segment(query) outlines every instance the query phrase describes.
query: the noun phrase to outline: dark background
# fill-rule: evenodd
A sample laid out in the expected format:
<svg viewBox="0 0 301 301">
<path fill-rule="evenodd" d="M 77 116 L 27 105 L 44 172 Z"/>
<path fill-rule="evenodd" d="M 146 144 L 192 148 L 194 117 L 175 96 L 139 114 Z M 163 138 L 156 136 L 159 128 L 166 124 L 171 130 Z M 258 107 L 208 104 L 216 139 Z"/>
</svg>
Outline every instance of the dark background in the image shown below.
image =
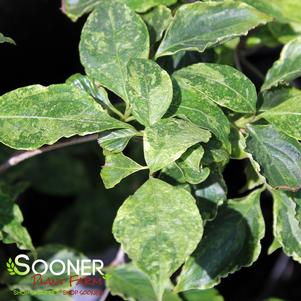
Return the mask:
<svg viewBox="0 0 301 301">
<path fill-rule="evenodd" d="M 85 20 L 85 16 L 76 23 L 71 22 L 60 10 L 60 1 L 54 0 L 0 0 L 0 32 L 14 39 L 18 45 L 0 44 L 0 94 L 4 93 L 19 87 L 37 83 L 45 85 L 64 82 L 71 75 L 78 72 L 84 73 L 79 60 L 78 47 L 81 29 Z M 301 278 L 301 267 L 278 251 L 267 257 L 267 249 L 272 240 L 271 228 L 272 222 L 272 201 L 268 194 L 263 194 L 262 207 L 267 226 L 267 234 L 263 242 L 263 250 L 258 261 L 250 268 L 245 268 L 223 280 L 221 284 L 217 287 L 227 301 L 262 300 L 266 297 L 274 296 L 293 301 L 301 301 L 301 291 L 299 287 Z M 35 245 L 39 245 L 45 242 L 45 233 L 54 218 L 58 217 L 61 213 L 75 206 L 76 198 L 72 196 L 52 196 L 37 190 L 32 186 L 21 197 L 20 203 L 25 219 L 25 225 L 32 236 Z M 71 152 L 89 169 L 95 178 L 92 189 L 99 189 L 101 195 L 102 189 L 98 174 L 102 159 L 99 155 L 97 145 L 92 143 L 86 146 L 89 150 L 89 155 L 81 155 L 81 150 L 75 147 Z M 229 187 L 229 197 L 236 197 L 238 189 L 244 185 L 243 161 L 235 161 L 230 163 L 224 174 Z M 82 245 L 77 240 L 79 233 L 74 230 L 79 222 L 80 216 L 73 214 L 66 222 L 63 234 L 56 241 L 52 238 L 51 242 L 66 243 L 72 246 Z M 278 56 L 280 50 L 263 48 L 248 59 L 264 73 Z M 99 250 L 110 257 L 116 249 L 111 236 L 104 241 L 109 242 L 108 246 L 102 245 Z M 113 193 L 103 196 L 110 199 L 112 212 L 117 209 L 121 202 Z M 262 84 L 260 80 L 247 70 L 243 71 L 258 85 Z M 14 251 L 11 246 L 0 245 L 5 254 Z M 97 253 L 98 249 L 92 247 L 86 251 L 91 255 Z M 97 236 L 98 227 L 95 233 L 87 227 L 86 232 Z M 72 237 L 77 236 L 75 240 L 69 239 L 68 232 Z M 90 206 L 88 198 L 83 204 Z M 106 215 L 105 209 L 99 215 Z M 40 169 L 41 175 L 47 171 Z M 101 231 L 108 231 L 105 226 Z"/>
</svg>

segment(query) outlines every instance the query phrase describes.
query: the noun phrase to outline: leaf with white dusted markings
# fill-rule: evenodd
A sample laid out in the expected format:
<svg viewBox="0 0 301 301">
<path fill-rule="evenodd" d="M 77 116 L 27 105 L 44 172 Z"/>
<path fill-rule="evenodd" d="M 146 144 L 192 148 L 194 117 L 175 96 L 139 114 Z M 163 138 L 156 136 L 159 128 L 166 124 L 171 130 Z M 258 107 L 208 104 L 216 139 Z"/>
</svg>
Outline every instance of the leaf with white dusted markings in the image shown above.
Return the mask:
<svg viewBox="0 0 301 301">
<path fill-rule="evenodd" d="M 142 166 L 134 161 L 130 158 L 121 153 L 113 154 L 115 153 L 104 152 L 105 158 L 105 164 L 101 171 L 101 177 L 103 181 L 105 186 L 107 189 L 112 188 L 118 184 L 121 180 L 134 173 L 140 170 L 146 169 L 146 167 Z"/>
<path fill-rule="evenodd" d="M 62 0 L 62 11 L 73 21 L 77 21 L 77 19 L 86 13 L 87 13 L 93 10 L 95 6 L 101 2 L 101 0 Z"/>
<path fill-rule="evenodd" d="M 210 130 L 219 140 L 223 142 L 224 145 L 229 151 L 231 147 L 229 139 L 230 129 L 230 124 L 227 118 L 221 109 L 213 102 L 204 100 L 203 96 L 195 89 L 186 83 L 181 77 L 176 77 L 173 82 L 174 88 L 174 98 L 168 113 L 170 115 L 174 115 L 181 116 L 189 120 L 195 124 L 203 128 Z"/>
<path fill-rule="evenodd" d="M 293 256 L 293 259 L 301 263 L 301 199 L 301 195 L 300 191 L 297 193 L 288 193 L 280 191 L 272 191 L 274 201 L 273 210 L 273 233 L 278 245 L 282 247 L 284 252 L 289 256 Z"/>
<path fill-rule="evenodd" d="M 260 166 L 260 171 L 267 180 L 270 185 L 276 188 L 290 190 L 298 190 L 301 185 L 301 146 L 298 141 L 278 131 L 271 125 L 249 125 L 247 129 L 249 134 L 247 141 L 247 152 L 251 153 L 254 159 Z"/>
<path fill-rule="evenodd" d="M 163 119 L 154 125 L 146 128 L 144 136 L 144 153 L 146 162 L 151 171 L 154 172 L 159 170 L 167 166 L 181 157 L 188 148 L 200 142 L 208 142 L 211 136 L 210 132 L 200 128 L 189 121 L 172 118 Z"/>
<path fill-rule="evenodd" d="M 87 76 L 77 73 L 68 78 L 66 81 L 67 84 L 70 84 L 86 92 L 102 105 L 105 108 L 112 108 L 113 106 L 110 101 L 108 97 L 108 95 L 105 89 L 100 86 L 98 86 L 96 82 L 92 79 L 91 79 Z"/>
<path fill-rule="evenodd" d="M 146 274 L 141 271 L 131 264 L 127 264 L 108 269 L 109 277 L 106 282 L 111 294 L 115 296 L 116 295 L 121 297 L 125 300 L 136 301 L 152 301 L 156 300 L 156 297 L 153 288 L 149 279 Z M 162 301 L 182 301 L 182 299 L 168 289 L 165 289 Z"/>
<path fill-rule="evenodd" d="M 297 78 L 301 75 L 301 37 L 298 37 L 285 45 L 281 52 L 280 57 L 273 65 L 268 71 L 265 81 L 261 89 L 262 91 L 270 89 L 281 84 L 286 84 Z"/>
<path fill-rule="evenodd" d="M 201 100 L 215 102 L 219 105 L 230 109 L 236 112 L 253 113 L 256 111 L 256 107 L 257 93 L 254 84 L 242 73 L 230 66 L 225 65 L 202 63 L 191 65 L 176 72 L 172 75 L 177 79 L 181 79 L 188 86 L 199 93 Z"/>
<path fill-rule="evenodd" d="M 120 96 L 125 102 L 129 103 L 127 88 L 126 84 L 127 80 L 127 73 L 126 66 L 130 59 L 135 58 L 148 58 L 149 50 L 149 35 L 145 24 L 142 19 L 123 3 L 116 0 L 104 0 L 99 4 L 88 18 L 81 35 L 80 48 L 79 46 L 81 61 L 88 75 L 97 80 L 102 85 Z"/>
<path fill-rule="evenodd" d="M 72 21 L 76 21 L 80 17 L 86 13 L 91 12 L 95 7 L 103 2 L 103 0 L 62 0 L 62 10 Z M 119 0 L 132 9 L 138 12 L 144 12 L 155 6 L 160 5 L 171 5 L 177 2 L 177 0 L 142 0 L 144 1 L 138 0 Z"/>
<path fill-rule="evenodd" d="M 127 5 L 133 9 L 138 12 L 144 12 L 148 10 L 153 7 L 160 5 L 164 5 L 168 6 L 176 3 L 178 1 L 176 0 L 142 0 L 144 1 L 138 0 L 123 0 Z"/>
<path fill-rule="evenodd" d="M 15 44 L 14 40 L 9 37 L 4 36 L 1 32 L 0 34 L 0 43 L 6 43 Z"/>
<path fill-rule="evenodd" d="M 244 2 L 248 3 L 248 4 L 253 6 L 259 10 L 265 13 L 274 17 L 278 20 L 286 23 L 291 21 L 301 23 L 301 19 L 299 13 L 301 9 L 301 4 L 299 0 L 272 0 L 274 1 L 268 0 L 241 0 Z"/>
<path fill-rule="evenodd" d="M 47 87 L 36 85 L 18 89 L 8 93 L 0 97 L 0 141 L 5 144 L 13 148 L 20 149 L 34 149 L 46 144 L 52 144 L 62 137 L 70 137 L 74 135 L 85 135 L 104 131 L 117 128 L 129 128 L 132 127 L 108 115 L 96 101 L 85 92 L 79 89 L 66 84 L 60 84 Z"/>
<path fill-rule="evenodd" d="M 261 111 L 266 111 L 279 105 L 287 100 L 296 96 L 300 96 L 301 98 L 301 91 L 296 88 L 292 87 L 281 87 L 281 88 L 263 91 L 260 96 L 260 101 L 261 99 L 262 103 L 259 109 Z"/>
<path fill-rule="evenodd" d="M 301 93 L 299 96 L 293 97 L 283 102 L 279 105 L 271 109 L 264 112 L 261 116 L 272 124 L 276 127 L 281 131 L 294 138 L 301 140 Z"/>
<path fill-rule="evenodd" d="M 206 223 L 203 237 L 197 248 L 184 265 L 176 287 L 177 292 L 195 289 L 205 289 L 210 288 L 219 283 L 222 277 L 226 277 L 229 273 L 233 273 L 243 267 L 251 265 L 258 258 L 261 248 L 260 241 L 263 237 L 265 232 L 264 220 L 261 211 L 259 202 L 261 190 L 257 190 L 242 198 L 230 200 L 218 210 L 217 216 L 213 221 Z"/>
<path fill-rule="evenodd" d="M 197 184 L 204 181 L 208 177 L 210 173 L 210 169 L 207 167 L 201 167 L 201 160 L 204 154 L 204 149 L 200 145 L 196 145 L 196 147 L 193 147 L 187 150 L 177 162 L 178 166 L 182 170 L 185 181 L 191 184 Z"/>
<path fill-rule="evenodd" d="M 132 113 L 138 122 L 146 126 L 152 125 L 161 119 L 161 117 L 165 114 L 171 103 L 173 90 L 171 80 L 167 72 L 154 62 L 150 60 L 142 59 L 131 59 L 127 66 L 128 81 L 127 81 L 129 102 L 132 107 Z"/>
<path fill-rule="evenodd" d="M 118 153 L 124 150 L 131 138 L 135 136 L 138 136 L 140 134 L 133 128 L 127 128 L 129 129 L 124 129 L 108 131 L 101 133 L 100 133 L 98 141 L 99 145 L 105 150 L 114 153 Z"/>
<path fill-rule="evenodd" d="M 186 191 L 180 188 L 176 188 L 158 179 L 151 178 L 131 196 L 125 201 L 118 211 L 113 227 L 113 233 L 117 241 L 121 243 L 124 250 L 138 267 L 148 275 L 154 288 L 158 300 L 162 300 L 163 291 L 169 281 L 169 277 L 176 271 L 196 247 L 202 236 L 202 220 L 194 200 L 192 196 Z"/>
<path fill-rule="evenodd" d="M 142 16 L 148 27 L 152 43 L 157 42 L 162 38 L 164 31 L 165 31 L 172 20 L 172 14 L 170 9 L 165 6 L 161 5 L 159 5 L 143 15 Z"/>
<path fill-rule="evenodd" d="M 238 36 L 247 34 L 248 31 L 271 20 L 271 18 L 263 13 L 246 4 L 234 1 L 216 2 L 199 2 L 190 4 L 182 5 L 177 11 L 173 21 L 169 27 L 162 42 L 161 43 L 157 52 L 156 57 L 171 55 L 184 50 L 190 50 L 202 52 L 209 47 L 212 47 L 230 40 Z"/>
<path fill-rule="evenodd" d="M 191 186 L 192 194 L 196 200 L 202 216 L 204 220 L 208 221 L 209 220 L 213 220 L 216 216 L 219 207 L 226 201 L 227 197 L 227 187 L 222 175 L 218 168 L 211 166 L 210 174 L 207 179 L 203 182 L 199 184 Z"/>
</svg>

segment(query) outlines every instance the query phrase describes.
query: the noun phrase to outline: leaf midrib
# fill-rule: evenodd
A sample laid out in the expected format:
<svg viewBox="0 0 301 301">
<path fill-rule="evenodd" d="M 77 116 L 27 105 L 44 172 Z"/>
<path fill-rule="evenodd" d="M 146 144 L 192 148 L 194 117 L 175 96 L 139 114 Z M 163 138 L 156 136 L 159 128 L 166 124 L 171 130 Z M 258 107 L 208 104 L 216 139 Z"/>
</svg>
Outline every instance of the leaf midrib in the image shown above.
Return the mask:
<svg viewBox="0 0 301 301">
<path fill-rule="evenodd" d="M 102 120 L 99 119 L 92 120 L 90 119 L 84 119 L 83 116 L 78 116 L 78 119 L 74 118 L 66 117 L 57 117 L 39 116 L 31 116 L 21 115 L 18 115 L 14 116 L 0 116 L 0 122 L 2 118 L 3 119 L 34 119 L 49 120 L 68 121 L 74 121 L 82 123 L 97 123 Z"/>
<path fill-rule="evenodd" d="M 270 153 L 267 147 L 264 142 L 265 141 L 262 141 L 254 130 L 252 130 L 253 137 L 256 138 L 257 142 L 265 149 L 265 153 L 271 158 Z M 277 166 L 278 165 L 274 165 L 275 167 L 275 168 L 282 179 L 284 180 L 284 177 L 283 179 L 282 174 L 281 172 Z M 273 146 L 278 152 L 279 150 L 279 149 Z"/>
</svg>

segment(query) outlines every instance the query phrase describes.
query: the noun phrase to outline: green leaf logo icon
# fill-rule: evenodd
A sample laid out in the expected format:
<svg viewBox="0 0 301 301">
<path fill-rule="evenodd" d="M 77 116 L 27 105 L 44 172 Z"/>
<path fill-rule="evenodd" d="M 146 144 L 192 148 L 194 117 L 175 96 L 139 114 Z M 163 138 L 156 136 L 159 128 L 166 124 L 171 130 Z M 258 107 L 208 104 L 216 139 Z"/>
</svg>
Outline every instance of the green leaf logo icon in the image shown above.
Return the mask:
<svg viewBox="0 0 301 301">
<path fill-rule="evenodd" d="M 13 276 L 14 275 L 20 275 L 20 273 L 16 267 L 14 262 L 10 257 L 6 264 L 7 270 L 9 274 Z"/>
<path fill-rule="evenodd" d="M 103 279 L 108 280 L 110 279 L 112 275 L 110 274 L 105 274 L 104 276 L 103 274 Z"/>
</svg>

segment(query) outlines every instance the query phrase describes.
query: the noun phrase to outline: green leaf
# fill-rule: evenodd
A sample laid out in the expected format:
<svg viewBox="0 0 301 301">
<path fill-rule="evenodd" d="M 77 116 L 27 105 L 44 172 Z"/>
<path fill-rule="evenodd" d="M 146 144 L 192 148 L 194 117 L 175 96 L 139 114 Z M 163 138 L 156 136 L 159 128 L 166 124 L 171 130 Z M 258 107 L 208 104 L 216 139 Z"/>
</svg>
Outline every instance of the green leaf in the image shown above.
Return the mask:
<svg viewBox="0 0 301 301">
<path fill-rule="evenodd" d="M 183 295 L 186 301 L 224 301 L 224 299 L 219 293 L 216 289 L 209 289 L 207 290 L 191 290 L 183 293 Z"/>
<path fill-rule="evenodd" d="M 245 151 L 246 146 L 246 142 L 245 138 L 241 132 L 240 130 L 233 126 L 231 126 L 230 136 L 231 148 L 231 158 L 234 159 L 244 159 L 248 156 L 247 155 Z"/>
<path fill-rule="evenodd" d="M 165 114 L 171 103 L 173 90 L 172 83 L 167 72 L 154 62 L 150 60 L 137 59 L 133 59 L 127 64 L 128 83 L 127 81 L 129 101 L 132 107 L 132 114 L 137 120 L 137 121 L 146 126 L 150 126 L 159 121 L 164 114 Z"/>
<path fill-rule="evenodd" d="M 293 87 L 281 87 L 281 88 L 269 90 L 266 90 L 261 93 L 262 104 L 260 107 L 260 111 L 266 111 L 277 106 L 290 98 L 297 96 L 301 96 L 301 91 Z"/>
<path fill-rule="evenodd" d="M 165 6 L 161 5 L 159 5 L 143 15 L 142 16 L 143 19 L 147 25 L 149 30 L 150 36 L 152 43 L 150 44 L 160 41 L 163 36 L 164 31 L 165 31 L 172 20 L 172 14 L 170 9 Z"/>
<path fill-rule="evenodd" d="M 235 52 L 240 40 L 239 36 L 221 45 L 214 48 L 213 49 L 216 55 L 213 61 L 212 62 L 225 65 L 235 66 Z M 211 62 L 211 60 L 208 61 Z"/>
<path fill-rule="evenodd" d="M 194 289 L 204 289 L 213 287 L 220 282 L 221 278 L 240 269 L 241 267 L 250 266 L 253 262 L 257 260 L 261 250 L 260 241 L 264 236 L 265 228 L 263 217 L 261 212 L 259 200 L 261 191 L 257 190 L 247 196 L 240 199 L 229 200 L 227 204 L 221 207 L 218 212 L 217 216 L 213 221 L 206 223 L 203 238 L 195 251 L 192 255 L 186 262 L 180 275 L 176 288 L 176 292 Z"/>
<path fill-rule="evenodd" d="M 93 10 L 95 6 L 101 2 L 101 0 L 62 0 L 62 11 L 73 21 L 77 21 L 77 19 L 86 13 L 88 13 Z"/>
<path fill-rule="evenodd" d="M 169 68 L 171 73 L 182 68 L 184 68 L 190 65 L 198 63 L 203 61 L 205 62 L 209 61 L 210 62 L 215 60 L 216 58 L 216 54 L 213 48 L 208 50 L 202 53 L 195 51 L 180 51 L 168 58 L 160 59 L 161 62 L 166 62 L 166 68 Z M 169 67 L 168 65 L 168 61 L 170 65 Z"/>
<path fill-rule="evenodd" d="M 274 238 L 274 239 L 271 245 L 269 246 L 267 254 L 270 255 L 278 249 L 282 247 L 281 246 L 279 242 L 278 243 L 277 239 Z"/>
<path fill-rule="evenodd" d="M 248 160 L 244 169 L 244 173 L 246 177 L 246 182 L 243 188 L 239 189 L 241 193 L 246 191 L 251 190 L 263 184 L 265 184 L 265 178 L 261 175 L 260 174 L 260 167 L 257 162 L 254 161 L 251 155 Z"/>
<path fill-rule="evenodd" d="M 301 145 L 294 139 L 287 136 L 283 133 L 279 132 L 270 125 L 254 125 L 252 126 L 248 126 L 249 137 L 247 139 L 247 151 L 251 153 L 254 158 L 254 160 L 258 162 L 260 166 L 262 175 L 267 179 L 269 184 L 275 188 L 290 190 L 296 190 L 300 188 L 301 178 Z"/>
<path fill-rule="evenodd" d="M 275 86 L 282 84 L 288 83 L 301 75 L 301 36 L 291 41 L 283 47 L 279 58 L 268 71 L 265 81 L 261 89 L 262 91 L 267 90 Z"/>
<path fill-rule="evenodd" d="M 222 144 L 221 142 L 214 137 L 212 137 L 208 143 L 206 145 L 205 152 L 202 161 L 204 165 L 206 165 L 217 164 L 221 166 L 225 166 L 229 161 L 230 157 L 229 153 Z"/>
<path fill-rule="evenodd" d="M 204 154 L 204 150 L 202 146 L 197 145 L 196 147 L 192 147 L 182 155 L 182 156 L 177 162 L 177 163 L 179 167 L 182 171 L 186 182 L 192 184 L 197 184 L 203 182 L 208 177 L 210 173 L 210 169 L 206 167 L 205 168 L 201 168 L 201 160 Z"/>
<path fill-rule="evenodd" d="M 301 202 L 301 193 L 299 192 L 295 194 L 278 191 L 272 191 L 274 201 L 273 212 L 273 230 L 274 236 L 277 241 L 281 246 L 286 254 L 293 257 L 293 259 L 301 263 L 301 225 L 300 227 L 301 219 L 301 214 L 300 210 Z"/>
<path fill-rule="evenodd" d="M 256 111 L 256 107 L 257 93 L 254 84 L 242 73 L 230 66 L 204 63 L 200 63 L 198 64 L 194 64 L 175 72 L 173 76 L 177 79 L 179 79 L 192 89 L 197 91 L 200 97 L 200 101 L 207 102 L 215 102 L 219 105 L 227 108 L 236 112 L 253 113 Z"/>
<path fill-rule="evenodd" d="M 18 89 L 8 93 L 0 97 L 1 114 L 0 115 L 0 141 L 5 144 L 13 148 L 20 149 L 35 149 L 45 144 L 52 144 L 62 137 L 70 137 L 74 135 L 85 135 L 116 128 L 128 128 L 130 126 L 109 116 L 95 101 L 84 92 L 78 89 L 65 84 L 60 84 L 47 87 L 36 85 Z"/>
<path fill-rule="evenodd" d="M 180 77 L 174 80 L 174 99 L 172 103 L 169 111 L 169 115 L 176 115 L 181 116 L 188 119 L 195 124 L 203 128 L 210 130 L 219 140 L 223 142 L 224 145 L 229 151 L 231 146 L 229 141 L 230 127 L 229 121 L 221 109 L 214 103 L 210 101 L 205 101 L 202 95 L 192 87 L 186 84 L 185 80 Z"/>
<path fill-rule="evenodd" d="M 226 201 L 227 197 L 227 187 L 222 175 L 218 168 L 211 167 L 211 172 L 208 178 L 203 182 L 197 185 L 192 185 L 192 194 L 195 198 L 203 219 L 207 221 L 215 219 L 219 207 Z"/>
<path fill-rule="evenodd" d="M 272 124 L 281 131 L 294 138 L 301 140 L 301 94 L 291 98 L 283 102 L 279 105 L 271 109 L 266 111 L 259 116 L 261 116 Z"/>
<path fill-rule="evenodd" d="M 16 45 L 16 44 L 13 39 L 10 38 L 5 36 L 1 33 L 0 34 L 0 44 L 3 43 L 8 43 Z"/>
<path fill-rule="evenodd" d="M 142 0 L 144 1 L 138 0 L 123 0 L 127 5 L 138 12 L 144 12 L 148 10 L 153 7 L 160 5 L 164 5 L 168 6 L 176 3 L 178 1 L 176 0 Z"/>
<path fill-rule="evenodd" d="M 152 172 L 157 171 L 167 166 L 181 157 L 182 154 L 190 147 L 200 142 L 208 142 L 211 136 L 210 132 L 202 129 L 188 121 L 172 118 L 163 119 L 154 125 L 145 129 L 144 142 L 144 154 L 146 162 Z"/>
<path fill-rule="evenodd" d="M 148 168 L 142 166 L 126 156 L 121 153 L 113 154 L 115 153 L 104 152 L 105 157 L 106 161 L 104 166 L 101 171 L 101 177 L 103 181 L 105 186 L 107 189 L 112 188 L 119 183 L 123 179 L 132 174 L 140 170 Z"/>
<path fill-rule="evenodd" d="M 151 281 L 159 301 L 162 300 L 163 291 L 168 283 L 169 278 L 180 266 L 196 247 L 202 236 L 202 220 L 193 198 L 188 192 L 182 189 L 174 187 L 158 179 L 151 178 L 131 196 L 126 200 L 119 210 L 113 226 L 113 232 L 117 241 L 121 243 L 123 248 L 136 265 L 148 275 Z"/>
<path fill-rule="evenodd" d="M 181 185 L 186 183 L 186 179 L 185 179 L 183 171 L 175 161 L 164 168 L 162 170 L 160 173 L 159 178 L 175 186 Z"/>
<path fill-rule="evenodd" d="M 227 1 L 223 2 L 198 2 L 190 4 L 182 5 L 177 11 L 173 21 L 169 27 L 156 55 L 157 57 L 171 55 L 184 50 L 194 50 L 202 52 L 208 47 L 212 47 L 230 40 L 238 36 L 246 35 L 249 30 L 259 25 L 271 20 L 268 16 L 245 4 L 233 1 Z"/>
<path fill-rule="evenodd" d="M 272 0 L 274 1 L 266 0 L 241 0 L 244 2 L 248 3 L 248 4 L 253 6 L 259 10 L 265 13 L 274 17 L 278 20 L 282 22 L 294 21 L 299 23 L 301 22 L 300 17 L 299 11 L 301 10 L 301 3 L 297 0 Z"/>
<path fill-rule="evenodd" d="M 0 236 L 3 243 L 9 244 L 16 243 L 18 248 L 22 250 L 34 250 L 30 236 L 26 229 L 22 226 L 23 218 L 22 212 L 17 204 L 15 204 L 15 196 L 7 192 L 0 186 Z M 15 190 L 19 190 L 15 184 Z M 12 262 L 11 257 L 8 262 L 10 263 Z"/>
<path fill-rule="evenodd" d="M 86 76 L 85 76 L 78 73 L 73 75 L 66 80 L 66 83 L 70 84 L 86 92 L 96 100 L 105 108 L 112 108 L 113 106 L 110 101 L 108 97 L 108 95 L 105 89 L 100 86 L 93 80 Z"/>
<path fill-rule="evenodd" d="M 115 296 L 119 296 L 125 300 L 136 301 L 152 301 L 156 300 L 155 293 L 149 279 L 143 272 L 136 268 L 131 264 L 127 264 L 122 266 L 121 266 L 108 270 L 110 276 L 107 282 L 107 286 L 109 289 L 111 294 Z M 182 301 L 179 297 L 171 292 L 172 291 L 165 289 L 163 297 L 163 301 Z"/>
<path fill-rule="evenodd" d="M 100 136 L 98 140 L 99 145 L 105 150 L 114 153 L 118 153 L 123 151 L 132 137 L 140 135 L 141 134 L 134 129 L 128 128 L 130 129 L 123 129 L 111 131 L 104 132 L 100 134 Z"/>
<path fill-rule="evenodd" d="M 250 48 L 266 46 L 270 48 L 275 48 L 280 46 L 278 41 L 271 32 L 270 29 L 269 24 L 272 24 L 270 23 L 267 24 L 258 28 L 252 32 L 249 33 L 246 40 L 246 48 Z"/>
<path fill-rule="evenodd" d="M 94 9 L 98 5 L 104 2 L 101 0 L 62 0 L 62 10 L 72 21 L 76 21 L 80 17 L 86 13 L 88 13 Z M 153 7 L 161 4 L 164 5 L 171 5 L 177 2 L 177 0 L 143 0 L 145 1 L 137 0 L 120 0 L 120 2 L 124 2 L 126 4 L 131 8 L 139 12 L 143 12 Z"/>
<path fill-rule="evenodd" d="M 12 208 L 13 212 L 13 218 L 10 222 L 5 224 L 2 229 L 3 243 L 8 244 L 16 243 L 17 247 L 21 250 L 34 250 L 34 249 L 31 238 L 26 228 L 22 226 L 23 220 L 23 216 L 21 211 L 18 205 L 14 205 Z"/>
<path fill-rule="evenodd" d="M 81 61 L 88 75 L 97 80 L 102 85 L 120 96 L 127 104 L 129 101 L 126 83 L 127 81 L 127 73 L 126 66 L 130 59 L 135 58 L 147 58 L 149 53 L 149 37 L 146 25 L 141 18 L 125 5 L 119 1 L 113 0 L 103 0 L 95 9 L 86 22 L 81 35 L 80 50 Z"/>
<path fill-rule="evenodd" d="M 296 38 L 301 35 L 301 21 L 298 25 L 298 23 L 289 23 L 285 24 L 276 22 L 272 22 L 268 24 L 268 27 L 270 31 L 274 38 L 278 40 L 280 43 L 285 44 Z"/>
</svg>

